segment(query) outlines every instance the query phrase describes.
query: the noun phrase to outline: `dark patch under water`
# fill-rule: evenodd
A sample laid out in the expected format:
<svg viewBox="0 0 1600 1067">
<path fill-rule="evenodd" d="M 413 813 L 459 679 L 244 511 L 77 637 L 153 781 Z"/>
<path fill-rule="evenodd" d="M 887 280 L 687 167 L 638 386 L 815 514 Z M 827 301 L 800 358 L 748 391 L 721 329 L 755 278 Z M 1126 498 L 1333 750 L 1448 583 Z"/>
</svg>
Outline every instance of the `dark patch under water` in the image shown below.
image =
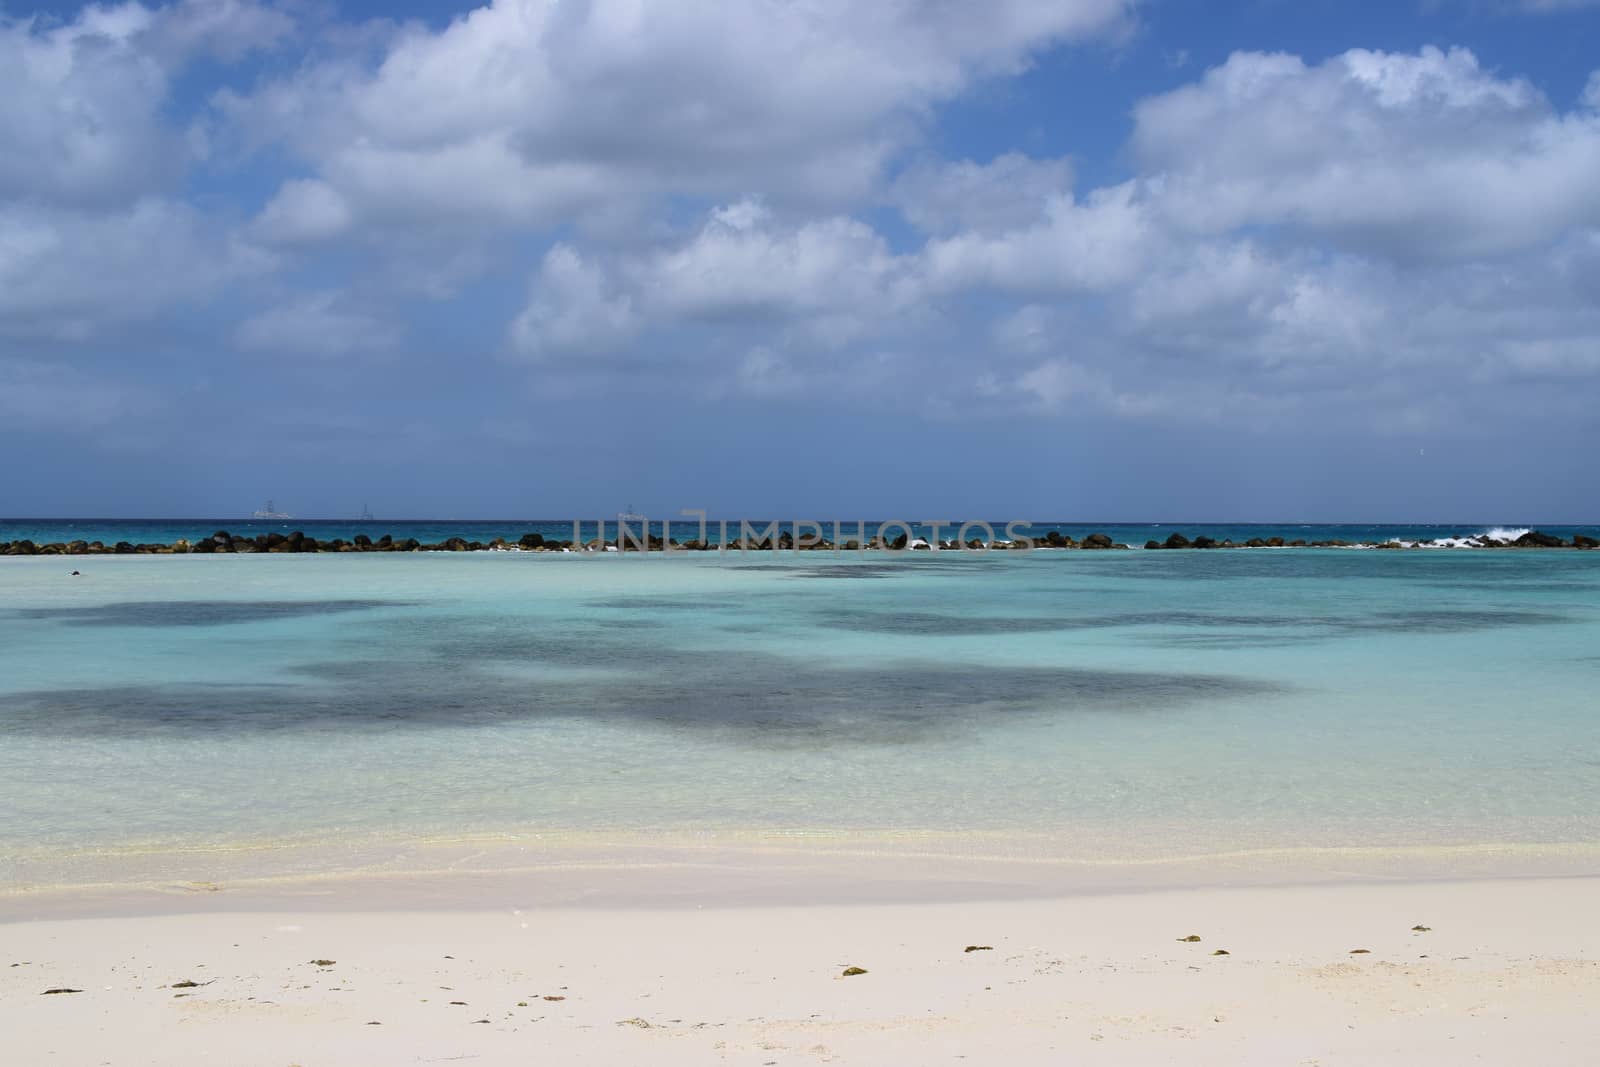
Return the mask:
<svg viewBox="0 0 1600 1067">
<path fill-rule="evenodd" d="M 317 601 L 134 601 L 75 607 L 30 608 L 17 610 L 15 614 L 24 619 L 53 621 L 72 626 L 110 627 L 198 627 L 325 615 L 390 607 L 410 606 L 407 601 L 348 599 Z"/>
<path fill-rule="evenodd" d="M 736 609 L 741 606 L 736 600 L 691 597 L 642 596 L 621 596 L 592 600 L 587 603 L 587 607 L 636 611 L 687 611 Z"/>
<path fill-rule="evenodd" d="M 850 631 L 917 636 L 970 636 L 1096 630 L 1132 627 L 1179 627 L 1202 632 L 1159 636 L 1164 643 L 1205 645 L 1301 643 L 1374 631 L 1397 633 L 1460 633 L 1500 627 L 1555 624 L 1575 621 L 1562 614 L 1517 610 L 1436 610 L 1377 613 L 1365 616 L 1306 617 L 1269 614 L 1257 615 L 1180 611 L 1046 617 L 977 616 L 934 612 L 830 611 L 814 616 L 822 626 Z M 1220 630 L 1253 631 L 1231 637 L 1215 633 Z M 1264 636 L 1257 632 L 1263 628 L 1279 632 Z"/>
<path fill-rule="evenodd" d="M 995 634 L 1052 632 L 1138 626 L 1185 626 L 1274 627 L 1292 625 L 1302 620 L 1278 616 L 1251 616 L 1180 612 L 1151 612 L 1074 616 L 984 616 L 934 612 L 828 611 L 816 617 L 825 627 L 860 632 L 904 634 L 908 636 L 977 636 Z"/>
<path fill-rule="evenodd" d="M 1024 715 L 1162 711 L 1209 699 L 1258 697 L 1282 691 L 1275 685 L 1245 678 L 1186 673 L 972 665 L 913 659 L 865 665 L 815 665 L 768 653 L 654 648 L 630 655 L 625 641 L 520 634 L 492 638 L 463 635 L 438 645 L 429 655 L 379 660 L 349 659 L 302 665 L 307 683 L 265 686 L 155 685 L 37 691 L 0 697 L 0 728 L 58 736 L 198 736 L 271 731 L 475 726 L 497 722 L 561 718 L 632 722 L 713 733 L 744 744 L 785 746 L 908 742 L 937 732 L 978 729 Z M 595 678 L 537 680 L 507 675 L 503 667 L 540 665 L 595 669 Z"/>
</svg>

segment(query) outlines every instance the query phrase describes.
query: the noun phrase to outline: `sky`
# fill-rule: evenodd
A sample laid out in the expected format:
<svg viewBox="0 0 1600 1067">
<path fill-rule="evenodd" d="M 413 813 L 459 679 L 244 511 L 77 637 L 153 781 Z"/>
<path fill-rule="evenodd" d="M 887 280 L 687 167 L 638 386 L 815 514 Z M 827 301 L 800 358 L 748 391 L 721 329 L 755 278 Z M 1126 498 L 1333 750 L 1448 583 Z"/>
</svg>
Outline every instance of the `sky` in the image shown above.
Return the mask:
<svg viewBox="0 0 1600 1067">
<path fill-rule="evenodd" d="M 0 516 L 241 516 L 269 499 L 300 517 L 604 517 L 622 510 L 766 517 L 1059 520 L 1593 522 L 1600 508 L 1600 0 L 741 0 L 497 0 L 487 6 L 224 0 L 84 5 L 0 0 Z"/>
</svg>

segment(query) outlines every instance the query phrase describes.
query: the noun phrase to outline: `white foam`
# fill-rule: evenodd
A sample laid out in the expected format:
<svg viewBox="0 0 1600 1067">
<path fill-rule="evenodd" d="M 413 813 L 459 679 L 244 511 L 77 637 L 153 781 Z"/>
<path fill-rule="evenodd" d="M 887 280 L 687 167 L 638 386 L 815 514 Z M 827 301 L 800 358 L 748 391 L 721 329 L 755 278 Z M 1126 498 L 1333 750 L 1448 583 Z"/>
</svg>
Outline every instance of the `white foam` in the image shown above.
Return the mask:
<svg viewBox="0 0 1600 1067">
<path fill-rule="evenodd" d="M 1482 532 L 1479 536 L 1501 541 L 1514 541 L 1531 532 L 1532 528 L 1522 527 L 1513 528 L 1505 527 L 1494 527 Z"/>
</svg>

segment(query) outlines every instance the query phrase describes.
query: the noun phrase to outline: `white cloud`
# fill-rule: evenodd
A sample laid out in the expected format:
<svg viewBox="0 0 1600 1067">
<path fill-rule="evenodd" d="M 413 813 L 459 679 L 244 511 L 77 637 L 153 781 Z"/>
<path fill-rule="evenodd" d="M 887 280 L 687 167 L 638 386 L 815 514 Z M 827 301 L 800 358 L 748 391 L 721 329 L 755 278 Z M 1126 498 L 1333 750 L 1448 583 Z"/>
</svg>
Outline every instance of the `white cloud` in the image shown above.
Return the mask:
<svg viewBox="0 0 1600 1067">
<path fill-rule="evenodd" d="M 164 115 L 173 79 L 197 53 L 233 58 L 276 41 L 289 29 L 287 17 L 245 0 L 188 0 L 165 8 L 148 8 L 137 3 L 84 7 L 68 22 L 0 17 L 0 200 L 15 198 L 75 206 L 116 205 L 172 186 L 192 159 L 194 143 Z"/>
<path fill-rule="evenodd" d="M 539 0 L 496 0 L 436 31 L 412 25 L 393 34 L 374 67 L 344 56 L 312 64 L 247 96 L 223 94 L 220 105 L 253 137 L 280 140 L 351 200 L 400 218 L 409 210 L 536 225 L 621 199 L 685 194 L 725 200 L 755 188 L 784 203 L 844 204 L 871 193 L 890 158 L 913 139 L 930 106 L 960 94 L 978 78 L 1016 73 L 1038 52 L 1061 41 L 1115 33 L 1125 26 L 1133 0 L 1002 0 L 976 8 L 950 3 L 858 3 L 853 0 L 733 4 L 696 0 L 657 4 L 610 0 L 558 6 Z"/>
<path fill-rule="evenodd" d="M 154 319 L 173 306 L 207 300 L 228 282 L 266 269 L 268 258 L 228 234 L 227 220 L 206 215 L 182 197 L 183 179 L 206 152 L 206 135 L 174 114 L 173 85 L 201 55 L 225 62 L 282 40 L 291 27 L 287 16 L 247 0 L 186 0 L 161 7 L 131 3 L 85 6 L 67 20 L 0 17 L 0 335 L 79 341 L 106 336 L 122 323 Z"/>
<path fill-rule="evenodd" d="M 116 212 L 92 212 L 0 202 L 0 333 L 80 340 L 102 334 L 119 323 L 153 318 L 173 307 L 206 301 L 231 281 L 261 273 L 271 262 L 260 251 L 218 232 L 204 216 L 186 205 L 162 198 L 145 198 Z"/>
<path fill-rule="evenodd" d="M 745 200 L 714 210 L 701 230 L 681 246 L 644 257 L 625 268 L 654 313 L 687 319 L 714 320 L 765 318 L 784 320 L 806 317 L 817 334 L 841 341 L 860 332 L 869 320 L 891 319 L 912 295 L 906 277 L 906 265 L 870 226 L 850 218 L 830 217 L 796 223 L 779 219 L 754 200 Z"/>
<path fill-rule="evenodd" d="M 604 271 L 568 245 L 557 245 L 547 253 L 531 287 L 529 303 L 511 325 L 511 344 L 515 353 L 533 360 L 552 355 L 613 352 L 630 341 L 640 327 L 630 295 L 615 292 Z"/>
<path fill-rule="evenodd" d="M 1071 192 L 1072 168 L 1066 159 L 1036 160 L 1017 153 L 1007 153 L 984 165 L 969 160 L 950 163 L 923 163 L 911 168 L 895 181 L 890 198 L 912 224 L 925 231 L 943 233 L 968 230 L 995 231 L 1036 223 L 1052 199 Z"/>
<path fill-rule="evenodd" d="M 1469 51 L 1427 48 L 1414 55 L 1352 50 L 1313 67 L 1294 56 L 1239 52 L 1195 84 L 1140 103 L 1131 147 L 1148 172 L 1149 196 L 1173 224 L 1189 231 L 1216 233 L 1251 225 L 1285 225 L 1303 228 L 1344 247 L 1401 259 L 1496 255 L 1538 246 L 1577 226 L 1600 225 L 1600 117 L 1588 110 L 1561 114 L 1528 82 L 1491 75 Z"/>
<path fill-rule="evenodd" d="M 338 293 L 318 292 L 303 295 L 246 319 L 237 330 L 236 339 L 241 348 L 292 355 L 331 357 L 376 352 L 391 348 L 398 343 L 402 332 L 395 323 L 343 305 Z"/>
<path fill-rule="evenodd" d="M 274 243 L 294 244 L 321 241 L 336 237 L 349 228 L 352 213 L 344 197 L 325 182 L 312 179 L 286 181 L 256 219 L 253 228 L 264 240 Z"/>
<path fill-rule="evenodd" d="M 1042 353 L 1057 345 L 1058 315 L 1048 306 L 1030 303 L 1000 317 L 991 328 L 991 333 L 996 344 L 1005 350 L 1033 354 Z"/>
<path fill-rule="evenodd" d="M 1026 293 L 1109 290 L 1132 282 L 1160 247 L 1164 239 L 1136 182 L 1093 191 L 1080 202 L 1067 194 L 1048 200 L 1039 223 L 996 233 L 969 231 L 929 242 L 924 254 L 930 278 L 940 287 L 993 286 Z"/>
</svg>

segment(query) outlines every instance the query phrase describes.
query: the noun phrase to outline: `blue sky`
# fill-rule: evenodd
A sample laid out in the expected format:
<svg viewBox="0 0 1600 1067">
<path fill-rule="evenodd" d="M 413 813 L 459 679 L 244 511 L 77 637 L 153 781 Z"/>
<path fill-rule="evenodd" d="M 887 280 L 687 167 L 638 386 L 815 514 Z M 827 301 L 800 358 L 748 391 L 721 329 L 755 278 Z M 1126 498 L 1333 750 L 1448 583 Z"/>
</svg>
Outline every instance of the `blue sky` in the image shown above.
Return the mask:
<svg viewBox="0 0 1600 1067">
<path fill-rule="evenodd" d="M 238 515 L 271 498 L 299 515 L 556 516 L 703 507 L 719 514 L 1233 520 L 1593 521 L 1600 482 L 1600 4 L 1578 0 L 1429 0 L 1425 2 L 1058 0 L 741 3 L 508 0 L 485 7 L 195 0 L 158 6 L 0 5 L 0 515 Z"/>
</svg>

